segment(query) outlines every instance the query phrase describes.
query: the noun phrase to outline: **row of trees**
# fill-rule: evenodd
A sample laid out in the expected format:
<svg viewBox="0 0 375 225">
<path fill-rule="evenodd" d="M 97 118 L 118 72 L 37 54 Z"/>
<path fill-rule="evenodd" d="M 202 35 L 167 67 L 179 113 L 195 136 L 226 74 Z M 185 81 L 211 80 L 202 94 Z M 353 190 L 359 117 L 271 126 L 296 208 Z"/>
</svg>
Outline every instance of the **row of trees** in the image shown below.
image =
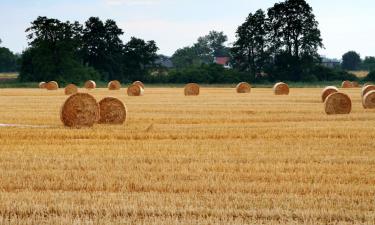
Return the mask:
<svg viewBox="0 0 375 225">
<path fill-rule="evenodd" d="M 26 81 L 57 80 L 61 82 L 69 82 L 78 83 L 88 79 L 101 80 L 109 80 L 116 79 L 125 82 L 138 79 L 143 80 L 148 75 L 147 66 L 152 64 L 157 57 L 156 53 L 158 49 L 154 41 L 147 41 L 133 37 L 129 42 L 124 44 L 120 37 L 124 32 L 118 27 L 115 21 L 111 20 L 102 21 L 96 17 L 92 17 L 87 20 L 84 25 L 77 22 L 62 22 L 56 19 L 44 17 L 38 17 L 26 31 L 28 34 L 29 46 L 23 53 L 21 59 L 20 77 L 21 81 Z"/>
<path fill-rule="evenodd" d="M 17 71 L 18 67 L 17 60 L 18 60 L 18 56 L 14 54 L 9 49 L 4 47 L 0 47 L 0 72 L 13 72 Z M 0 45 L 2 42 L 0 38 L 0 40 Z"/>
<path fill-rule="evenodd" d="M 375 69 L 375 57 L 369 56 L 371 57 L 366 57 L 362 60 L 360 56 L 357 52 L 353 51 L 348 51 L 350 52 L 345 53 L 342 58 L 342 68 L 346 70 L 353 70 L 353 71 L 357 70 L 361 70 L 374 71 Z"/>
</svg>

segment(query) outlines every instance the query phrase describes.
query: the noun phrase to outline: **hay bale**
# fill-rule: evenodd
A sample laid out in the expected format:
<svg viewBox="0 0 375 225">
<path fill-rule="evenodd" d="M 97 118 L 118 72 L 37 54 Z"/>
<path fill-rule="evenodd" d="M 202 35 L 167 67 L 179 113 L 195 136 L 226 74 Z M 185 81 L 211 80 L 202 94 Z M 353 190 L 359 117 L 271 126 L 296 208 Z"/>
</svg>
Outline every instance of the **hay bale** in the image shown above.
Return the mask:
<svg viewBox="0 0 375 225">
<path fill-rule="evenodd" d="M 274 84 L 273 90 L 275 95 L 289 95 L 289 86 L 285 83 L 281 82 Z"/>
<path fill-rule="evenodd" d="M 364 84 L 363 87 L 370 85 L 373 85 L 373 83 L 368 82 Z"/>
<path fill-rule="evenodd" d="M 362 103 L 364 108 L 367 109 L 374 109 L 375 107 L 375 91 L 373 90 L 368 92 L 367 92 L 362 99 Z"/>
<path fill-rule="evenodd" d="M 361 91 L 361 93 L 362 99 L 368 92 L 373 91 L 375 90 L 375 85 L 367 85 L 363 87 Z"/>
<path fill-rule="evenodd" d="M 92 90 L 90 89 L 95 89 L 96 87 L 96 82 L 92 80 L 89 80 L 85 82 L 84 87 L 87 89 Z"/>
<path fill-rule="evenodd" d="M 119 81 L 115 80 L 111 81 L 108 83 L 108 89 L 111 90 L 120 90 L 121 88 L 121 83 Z"/>
<path fill-rule="evenodd" d="M 250 93 L 251 91 L 251 85 L 249 83 L 245 82 L 243 82 L 239 83 L 236 87 L 237 94 L 238 93 Z"/>
<path fill-rule="evenodd" d="M 45 87 L 46 87 L 47 90 L 58 90 L 59 86 L 57 82 L 55 81 L 51 81 L 47 83 Z"/>
<path fill-rule="evenodd" d="M 326 114 L 330 115 L 335 114 L 348 114 L 351 112 L 352 106 L 351 100 L 349 96 L 346 94 L 340 92 L 336 92 L 329 95 L 326 99 L 324 103 L 325 109 Z"/>
<path fill-rule="evenodd" d="M 65 126 L 75 128 L 92 127 L 97 120 L 98 122 L 99 114 L 99 106 L 94 97 L 89 94 L 85 93 L 76 93 L 78 94 L 71 95 L 65 102 L 62 107 L 60 116 L 61 120 Z"/>
<path fill-rule="evenodd" d="M 144 84 L 140 81 L 135 81 L 134 83 L 133 81 L 133 85 L 137 85 L 143 88 L 144 90 L 145 88 Z"/>
<path fill-rule="evenodd" d="M 353 86 L 352 82 L 345 80 L 347 81 L 343 81 L 342 84 L 342 88 L 352 88 Z"/>
<path fill-rule="evenodd" d="M 141 86 L 132 84 L 132 85 L 128 87 L 127 92 L 128 96 L 143 96 L 144 92 L 144 90 Z"/>
<path fill-rule="evenodd" d="M 46 88 L 46 84 L 48 83 L 44 82 L 40 82 L 39 84 L 39 88 L 44 89 Z"/>
<path fill-rule="evenodd" d="M 76 85 L 72 84 L 70 84 L 66 86 L 64 90 L 65 91 L 65 95 L 70 95 L 78 93 L 78 89 Z"/>
<path fill-rule="evenodd" d="M 325 102 L 326 98 L 331 94 L 334 93 L 339 92 L 338 88 L 334 86 L 327 86 L 327 87 L 323 89 L 321 96 L 322 100 L 322 102 Z"/>
<path fill-rule="evenodd" d="M 357 81 L 353 81 L 352 83 L 352 87 L 357 88 L 361 87 L 360 86 L 358 82 Z"/>
<path fill-rule="evenodd" d="M 189 83 L 185 86 L 184 91 L 185 96 L 198 96 L 200 93 L 200 86 L 198 84 L 194 83 Z"/>
<path fill-rule="evenodd" d="M 104 124 L 122 124 L 125 122 L 127 113 L 125 105 L 119 100 L 119 99 L 111 97 L 106 97 L 99 102 L 100 114 L 100 116 L 99 123 Z"/>
</svg>

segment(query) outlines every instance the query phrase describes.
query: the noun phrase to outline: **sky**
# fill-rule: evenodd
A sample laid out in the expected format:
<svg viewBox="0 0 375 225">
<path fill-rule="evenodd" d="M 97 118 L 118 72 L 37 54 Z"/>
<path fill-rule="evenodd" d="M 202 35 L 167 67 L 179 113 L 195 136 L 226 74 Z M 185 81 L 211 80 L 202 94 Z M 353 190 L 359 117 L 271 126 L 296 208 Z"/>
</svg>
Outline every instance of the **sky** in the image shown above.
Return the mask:
<svg viewBox="0 0 375 225">
<path fill-rule="evenodd" d="M 78 21 L 82 23 L 92 16 L 99 16 L 102 20 L 113 19 L 125 33 L 122 38 L 126 43 L 132 36 L 148 40 L 155 40 L 159 49 L 158 53 L 170 56 L 179 48 L 192 45 L 199 36 L 204 36 L 212 30 L 222 31 L 229 37 L 228 44 L 233 43 L 235 39 L 235 32 L 238 26 L 244 22 L 248 14 L 261 8 L 265 10 L 281 0 L 164 0 L 24 0 L 0 0 L 0 38 L 3 42 L 1 46 L 9 48 L 13 51 L 18 53 L 27 48 L 26 29 L 38 16 L 45 16 L 62 20 Z M 356 50 L 362 57 L 369 56 L 375 56 L 375 12 L 375 0 L 306 0 L 312 6 L 322 34 L 324 49 L 320 49 L 319 53 L 328 57 L 340 59 L 343 54 L 350 50 Z"/>
</svg>

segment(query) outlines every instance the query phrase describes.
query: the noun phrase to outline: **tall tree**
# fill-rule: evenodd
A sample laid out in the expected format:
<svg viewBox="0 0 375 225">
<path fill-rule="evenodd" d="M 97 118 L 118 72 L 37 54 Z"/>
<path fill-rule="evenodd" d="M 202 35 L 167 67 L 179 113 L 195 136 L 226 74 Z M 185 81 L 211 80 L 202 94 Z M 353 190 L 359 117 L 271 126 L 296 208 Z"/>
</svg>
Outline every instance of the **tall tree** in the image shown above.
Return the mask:
<svg viewBox="0 0 375 225">
<path fill-rule="evenodd" d="M 317 49 L 323 47 L 321 34 L 311 6 L 304 0 L 286 0 L 285 2 L 277 3 L 268 10 L 268 18 L 271 26 L 272 42 L 274 51 L 283 50 L 287 52 L 288 54 L 297 58 L 304 54 L 307 55 L 317 55 Z"/>
<path fill-rule="evenodd" d="M 342 56 L 342 68 L 346 70 L 357 70 L 359 67 L 361 63 L 361 59 L 359 54 L 357 52 L 353 51 L 350 51 L 346 53 Z"/>
<path fill-rule="evenodd" d="M 250 71 L 253 75 L 256 73 L 262 72 L 266 63 L 270 60 L 269 51 L 269 41 L 268 30 L 269 28 L 265 14 L 263 10 L 257 10 L 254 14 L 250 13 L 246 20 L 242 25 L 237 28 L 236 35 L 237 39 L 233 45 L 232 51 L 233 55 L 233 60 L 234 66 L 238 68 L 243 71 Z"/>
<path fill-rule="evenodd" d="M 17 56 L 7 48 L 3 47 L 0 47 L 0 72 L 14 72 L 18 69 L 17 66 Z M 0 45 L 2 42 L 0 38 L 0 40 Z"/>
</svg>

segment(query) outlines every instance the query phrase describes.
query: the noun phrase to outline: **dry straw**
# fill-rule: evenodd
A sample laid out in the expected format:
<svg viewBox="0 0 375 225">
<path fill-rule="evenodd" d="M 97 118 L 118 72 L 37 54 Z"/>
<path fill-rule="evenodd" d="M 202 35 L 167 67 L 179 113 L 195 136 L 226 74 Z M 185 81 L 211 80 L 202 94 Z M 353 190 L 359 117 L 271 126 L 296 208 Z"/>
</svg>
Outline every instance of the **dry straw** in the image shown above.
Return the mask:
<svg viewBox="0 0 375 225">
<path fill-rule="evenodd" d="M 374 109 L 375 107 L 375 91 L 372 90 L 365 94 L 363 98 L 362 99 L 362 103 L 364 108 L 367 109 Z"/>
<path fill-rule="evenodd" d="M 289 95 L 289 86 L 285 83 L 281 82 L 274 84 L 273 90 L 275 95 Z"/>
<path fill-rule="evenodd" d="M 99 106 L 94 97 L 89 94 L 85 93 L 76 93 L 78 94 L 71 95 L 65 102 L 62 107 L 60 116 L 62 121 L 65 126 L 75 128 L 92 127 L 97 120 L 98 122 L 99 116 Z"/>
<path fill-rule="evenodd" d="M 46 88 L 46 82 L 40 82 L 39 84 L 39 88 L 43 89 Z"/>
<path fill-rule="evenodd" d="M 342 84 L 342 88 L 352 88 L 353 86 L 352 82 L 345 80 L 347 81 L 343 81 Z"/>
<path fill-rule="evenodd" d="M 121 88 L 121 83 L 119 81 L 115 80 L 111 81 L 108 83 L 108 89 L 111 90 L 120 90 Z"/>
<path fill-rule="evenodd" d="M 238 93 L 250 93 L 251 91 L 251 85 L 249 83 L 245 82 L 243 82 L 239 83 L 236 87 L 237 94 Z"/>
<path fill-rule="evenodd" d="M 325 102 L 326 98 L 331 94 L 334 93 L 339 92 L 338 88 L 334 86 L 327 86 L 327 87 L 323 89 L 321 96 L 322 100 L 322 102 Z"/>
<path fill-rule="evenodd" d="M 132 84 L 134 85 L 129 86 L 127 90 L 127 91 L 128 96 L 143 96 L 144 92 L 144 90 L 141 86 L 137 85 Z"/>
<path fill-rule="evenodd" d="M 348 114 L 351 112 L 352 106 L 351 100 L 349 96 L 346 94 L 340 92 L 336 92 L 329 95 L 326 99 L 324 103 L 325 109 L 326 114 L 330 115 L 337 114 Z"/>
<path fill-rule="evenodd" d="M 78 90 L 77 86 L 73 84 L 70 84 L 66 86 L 64 90 L 65 91 L 65 95 L 70 95 L 75 94 L 79 91 Z"/>
<path fill-rule="evenodd" d="M 89 80 L 85 82 L 84 87 L 87 89 L 92 90 L 90 89 L 95 89 L 96 87 L 96 82 L 92 80 Z"/>
<path fill-rule="evenodd" d="M 364 97 L 368 92 L 373 91 L 375 90 L 375 85 L 367 85 L 363 87 L 361 92 L 361 96 Z"/>
<path fill-rule="evenodd" d="M 140 81 L 135 81 L 134 83 L 133 81 L 133 85 L 137 85 L 143 88 L 144 90 L 145 88 L 144 84 Z"/>
<path fill-rule="evenodd" d="M 55 81 L 51 81 L 46 84 L 46 89 L 49 90 L 58 90 L 59 86 L 57 82 Z"/>
<path fill-rule="evenodd" d="M 200 93 L 200 86 L 198 84 L 194 83 L 190 83 L 185 86 L 184 91 L 185 96 L 198 96 Z"/>
<path fill-rule="evenodd" d="M 104 124 L 122 124 L 125 122 L 127 113 L 125 105 L 118 99 L 116 98 L 110 97 L 106 97 L 99 102 L 100 112 L 100 116 L 99 123 Z"/>
</svg>

